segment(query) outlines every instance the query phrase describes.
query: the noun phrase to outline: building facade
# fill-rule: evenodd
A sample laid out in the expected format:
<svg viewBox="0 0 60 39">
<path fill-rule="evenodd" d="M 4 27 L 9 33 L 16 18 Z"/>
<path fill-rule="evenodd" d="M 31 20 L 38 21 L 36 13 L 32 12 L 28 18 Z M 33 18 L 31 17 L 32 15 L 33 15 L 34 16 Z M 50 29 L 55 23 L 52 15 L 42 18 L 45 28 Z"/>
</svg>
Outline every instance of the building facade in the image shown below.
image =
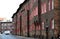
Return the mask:
<svg viewBox="0 0 60 39">
<path fill-rule="evenodd" d="M 48 37 L 50 39 L 57 36 L 59 28 L 58 30 L 57 26 L 59 22 L 58 22 L 54 20 L 58 20 L 56 18 L 60 19 L 59 18 L 56 13 L 58 13 L 57 10 L 55 10 L 56 7 L 57 9 L 60 1 L 58 3 L 58 0 L 57 1 L 55 0 L 26 0 L 21 4 L 20 5 L 20 6 L 16 12 L 17 13 L 14 13 L 12 17 L 14 24 L 13 25 L 15 26 L 15 30 L 14 31 L 16 35 L 24 36 L 28 36 L 29 38 L 29 36 L 34 37 L 41 37 L 41 35 L 43 39 L 43 37 L 46 38 Z M 57 23 L 56 25 L 54 24 Z M 57 33 L 56 31 L 57 29 Z M 55 11 L 56 11 L 56 12 L 55 13 Z M 56 16 L 56 17 L 55 18 L 55 16 Z"/>
<path fill-rule="evenodd" d="M 1 22 L 0 24 L 0 34 L 1 32 Z"/>
<path fill-rule="evenodd" d="M 0 22 L 1 24 L 1 33 L 2 33 L 7 30 L 12 31 L 14 27 L 12 26 L 12 22 Z"/>
</svg>

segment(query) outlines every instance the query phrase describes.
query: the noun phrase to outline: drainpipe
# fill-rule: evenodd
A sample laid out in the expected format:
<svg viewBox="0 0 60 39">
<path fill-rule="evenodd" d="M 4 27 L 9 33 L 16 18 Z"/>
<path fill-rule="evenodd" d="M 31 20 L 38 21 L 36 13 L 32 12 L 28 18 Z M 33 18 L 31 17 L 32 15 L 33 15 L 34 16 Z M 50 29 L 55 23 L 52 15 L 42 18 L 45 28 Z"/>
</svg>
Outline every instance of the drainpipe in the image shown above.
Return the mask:
<svg viewBox="0 0 60 39">
<path fill-rule="evenodd" d="M 27 34 L 29 38 L 29 10 L 27 10 Z"/>
<path fill-rule="evenodd" d="M 38 0 L 38 17 L 40 28 L 40 37 L 39 35 L 40 39 L 42 39 L 42 29 L 41 18 L 41 0 Z"/>
</svg>

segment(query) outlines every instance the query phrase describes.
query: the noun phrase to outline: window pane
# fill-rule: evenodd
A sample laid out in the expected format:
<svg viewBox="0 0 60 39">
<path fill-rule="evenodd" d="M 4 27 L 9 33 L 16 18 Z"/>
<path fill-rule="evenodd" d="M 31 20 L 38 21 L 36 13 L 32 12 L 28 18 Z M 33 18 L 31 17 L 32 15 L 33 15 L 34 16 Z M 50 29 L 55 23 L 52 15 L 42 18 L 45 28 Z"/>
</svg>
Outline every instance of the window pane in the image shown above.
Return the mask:
<svg viewBox="0 0 60 39">
<path fill-rule="evenodd" d="M 53 9 L 54 9 L 54 0 L 49 0 L 49 4 L 48 2 L 49 7 L 49 11 Z"/>
<path fill-rule="evenodd" d="M 41 6 L 41 14 L 44 14 L 46 11 L 46 3 L 42 3 Z"/>
<path fill-rule="evenodd" d="M 50 0 L 48 4 L 49 4 L 49 12 L 50 10 Z"/>
<path fill-rule="evenodd" d="M 41 14 L 43 14 L 43 4 L 41 4 Z"/>
<path fill-rule="evenodd" d="M 44 22 L 42 22 L 42 29 L 44 29 Z"/>
<path fill-rule="evenodd" d="M 46 3 L 44 3 L 44 14 L 46 11 Z"/>
<path fill-rule="evenodd" d="M 52 20 L 52 29 L 54 29 L 54 20 Z"/>
<path fill-rule="evenodd" d="M 54 9 L 54 0 L 52 0 L 52 9 Z"/>
</svg>

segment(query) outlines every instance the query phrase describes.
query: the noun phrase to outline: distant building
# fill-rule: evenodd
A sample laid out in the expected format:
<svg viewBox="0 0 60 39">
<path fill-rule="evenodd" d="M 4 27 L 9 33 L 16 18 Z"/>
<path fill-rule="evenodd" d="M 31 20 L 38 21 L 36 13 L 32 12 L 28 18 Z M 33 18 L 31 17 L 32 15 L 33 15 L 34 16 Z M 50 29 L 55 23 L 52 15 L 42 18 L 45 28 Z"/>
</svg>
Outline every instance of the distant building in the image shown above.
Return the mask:
<svg viewBox="0 0 60 39">
<path fill-rule="evenodd" d="M 1 32 L 1 21 L 0 23 L 0 34 Z"/>
<path fill-rule="evenodd" d="M 0 18 L 0 22 L 4 20 L 4 18 Z"/>
<path fill-rule="evenodd" d="M 0 34 L 1 32 L 1 22 L 5 19 L 0 17 Z"/>
<path fill-rule="evenodd" d="M 0 22 L 1 28 L 1 32 L 3 32 L 7 30 L 12 31 L 13 29 L 12 22 Z"/>
</svg>

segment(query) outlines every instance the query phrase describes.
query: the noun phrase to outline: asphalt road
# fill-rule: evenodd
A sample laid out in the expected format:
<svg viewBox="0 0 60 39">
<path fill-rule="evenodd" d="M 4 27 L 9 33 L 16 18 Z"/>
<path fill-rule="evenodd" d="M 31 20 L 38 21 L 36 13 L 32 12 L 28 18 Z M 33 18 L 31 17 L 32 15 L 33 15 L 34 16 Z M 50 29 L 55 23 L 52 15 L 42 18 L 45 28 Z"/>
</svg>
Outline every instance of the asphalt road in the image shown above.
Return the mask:
<svg viewBox="0 0 60 39">
<path fill-rule="evenodd" d="M 24 37 L 20 36 L 10 35 L 0 34 L 0 39 L 35 39 L 33 38 Z"/>
<path fill-rule="evenodd" d="M 24 39 L 20 37 L 18 38 L 17 36 L 11 35 L 0 34 L 0 39 Z"/>
</svg>

